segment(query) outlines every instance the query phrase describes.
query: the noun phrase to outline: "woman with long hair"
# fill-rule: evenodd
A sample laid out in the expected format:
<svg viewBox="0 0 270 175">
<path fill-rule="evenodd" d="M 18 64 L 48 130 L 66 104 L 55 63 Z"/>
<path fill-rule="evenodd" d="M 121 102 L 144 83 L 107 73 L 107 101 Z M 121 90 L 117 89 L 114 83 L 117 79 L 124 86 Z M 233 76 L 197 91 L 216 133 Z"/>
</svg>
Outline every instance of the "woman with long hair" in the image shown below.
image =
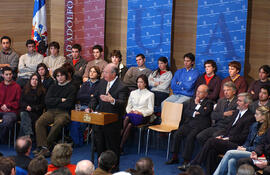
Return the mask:
<svg viewBox="0 0 270 175">
<path fill-rule="evenodd" d="M 41 63 L 37 65 L 36 73 L 39 74 L 43 86 L 46 90 L 46 92 L 49 88 L 54 82 L 53 78 L 51 77 L 48 69 L 46 65 L 47 64 Z"/>
<path fill-rule="evenodd" d="M 266 131 L 270 128 L 270 115 L 269 108 L 265 106 L 261 106 L 256 109 L 255 117 L 257 121 L 251 125 L 249 132 L 249 134 L 243 146 L 238 146 L 237 150 L 230 150 L 226 152 L 219 165 L 214 173 L 214 175 L 226 175 L 224 174 L 231 175 L 235 175 L 236 173 L 237 160 L 241 158 L 249 158 L 251 154 L 252 151 L 254 151 L 256 146 L 260 144 L 265 136 Z"/>
<path fill-rule="evenodd" d="M 26 85 L 24 86 L 20 101 L 20 115 L 21 121 L 20 134 L 21 136 L 26 135 L 33 136 L 35 132 L 33 130 L 35 123 L 42 113 L 45 106 L 45 93 L 46 91 L 42 85 L 41 81 L 41 77 L 36 73 L 35 73 L 31 75 L 30 79 Z"/>
</svg>

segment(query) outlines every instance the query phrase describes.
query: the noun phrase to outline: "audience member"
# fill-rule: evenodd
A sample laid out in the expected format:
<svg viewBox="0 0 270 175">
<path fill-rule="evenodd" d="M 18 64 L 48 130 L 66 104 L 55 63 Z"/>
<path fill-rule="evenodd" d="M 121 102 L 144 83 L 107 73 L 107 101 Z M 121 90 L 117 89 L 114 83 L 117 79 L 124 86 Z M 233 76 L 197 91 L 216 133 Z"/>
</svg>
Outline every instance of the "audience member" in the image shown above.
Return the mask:
<svg viewBox="0 0 270 175">
<path fill-rule="evenodd" d="M 213 105 L 212 101 L 207 98 L 208 93 L 208 89 L 207 85 L 203 84 L 197 88 L 196 94 L 196 97 L 191 98 L 191 99 L 184 103 L 183 112 L 183 116 L 182 118 L 184 122 L 174 134 L 173 137 L 173 155 L 172 159 L 166 162 L 166 164 L 172 164 L 177 163 L 179 162 L 178 155 L 181 143 L 182 142 L 185 136 L 186 139 L 184 143 L 184 148 L 182 152 L 182 156 L 184 160 L 183 166 L 179 166 L 185 169 L 192 157 L 196 136 L 199 132 L 206 128 L 210 126 L 211 121 L 210 119 L 210 115 L 213 109 Z"/>
<path fill-rule="evenodd" d="M 46 92 L 47 92 L 49 88 L 54 82 L 53 78 L 51 77 L 48 69 L 46 65 L 47 64 L 41 63 L 37 65 L 36 73 L 38 73 L 40 75 L 42 84 L 43 86 L 46 90 Z"/>
<path fill-rule="evenodd" d="M 105 67 L 108 63 L 102 58 L 103 54 L 103 50 L 102 46 L 98 45 L 94 45 L 96 46 L 93 46 L 92 51 L 92 55 L 93 53 L 94 60 L 88 62 L 85 69 L 83 76 L 83 82 L 87 81 L 88 80 L 89 70 L 90 72 L 90 67 L 94 66 L 98 66 L 100 68 L 101 72 L 102 73 Z"/>
<path fill-rule="evenodd" d="M 128 69 L 122 62 L 121 64 L 122 60 L 122 55 L 120 51 L 121 50 L 113 50 L 110 55 L 110 62 L 114 64 L 114 65 L 118 67 L 119 72 L 118 73 L 118 77 L 122 80 L 123 80 L 125 75 L 128 70 Z"/>
<path fill-rule="evenodd" d="M 152 175 L 156 174 L 154 172 L 154 166 L 153 162 L 150 158 L 146 157 L 142 158 L 140 158 L 136 163 L 135 168 L 136 172 L 133 174 L 138 175 Z"/>
<path fill-rule="evenodd" d="M 40 54 L 36 52 L 36 44 L 34 40 L 27 40 L 26 42 L 26 46 L 28 50 L 28 53 L 25 54 L 20 57 L 19 59 L 18 72 L 19 70 L 17 81 L 18 84 L 23 88 L 25 84 L 26 84 L 30 77 L 36 70 L 38 64 L 42 62 L 44 57 Z"/>
<path fill-rule="evenodd" d="M 78 162 L 76 166 L 75 173 L 77 175 L 93 175 L 93 173 L 95 169 L 94 165 L 91 161 L 87 160 L 82 160 Z"/>
<path fill-rule="evenodd" d="M 217 75 L 216 74 L 217 70 L 217 66 L 215 61 L 211 60 L 208 60 L 204 62 L 205 73 L 198 78 L 196 82 L 195 90 L 197 89 L 199 85 L 204 84 L 205 84 L 208 86 L 209 90 L 207 98 L 215 102 L 216 102 L 219 96 L 219 94 L 221 83 L 221 78 Z"/>
<path fill-rule="evenodd" d="M 60 46 L 58 42 L 54 41 L 50 43 L 49 44 L 49 49 L 50 55 L 44 58 L 43 63 L 46 64 L 47 67 L 50 73 L 50 75 L 53 75 L 54 69 L 55 71 L 58 67 L 59 68 L 65 63 L 66 59 L 64 56 L 60 56 L 59 53 Z"/>
<path fill-rule="evenodd" d="M 232 117 L 236 111 L 237 107 L 237 98 L 235 95 L 237 91 L 235 84 L 230 81 L 225 83 L 223 88 L 224 90 L 224 98 L 219 99 L 217 104 L 212 113 L 211 114 L 211 118 L 214 122 L 211 127 L 205 129 L 198 134 L 196 138 L 202 146 L 209 138 L 218 136 L 225 131 L 226 131 L 227 127 L 227 126 L 234 118 Z"/>
<path fill-rule="evenodd" d="M 204 161 L 206 165 L 206 174 L 212 174 L 218 165 L 217 155 L 221 154 L 225 154 L 227 150 L 236 149 L 240 145 L 244 143 L 248 135 L 250 126 L 255 120 L 255 119 L 252 113 L 248 108 L 248 106 L 252 101 L 251 96 L 247 93 L 242 93 L 238 95 L 238 99 L 237 103 L 238 107 L 238 111 L 234 114 L 233 119 L 227 126 L 227 131 L 223 132 L 220 136 L 214 137 L 207 140 L 202 149 L 191 163 L 193 165 L 201 165 Z"/>
<path fill-rule="evenodd" d="M 169 90 L 172 77 L 172 73 L 170 70 L 168 63 L 168 59 L 165 57 L 160 57 L 158 60 L 158 69 L 149 75 L 148 79 L 150 88 L 153 93 L 154 93 L 155 97 L 155 112 L 161 112 L 161 103 L 169 96 L 170 90 Z"/>
<path fill-rule="evenodd" d="M 223 175 L 227 174 L 232 175 L 236 174 L 236 163 L 238 159 L 242 158 L 246 158 L 250 157 L 251 153 L 251 151 L 254 151 L 256 146 L 260 144 L 262 144 L 261 143 L 265 136 L 265 134 L 268 128 L 270 128 L 270 120 L 269 109 L 264 106 L 260 106 L 262 107 L 258 107 L 255 114 L 256 122 L 251 125 L 249 132 L 249 134 L 243 146 L 238 146 L 236 150 L 231 150 L 227 151 L 225 155 L 223 157 L 219 165 L 216 170 L 215 169 L 214 175 Z"/>
<path fill-rule="evenodd" d="M 257 100 L 259 99 L 259 95 L 260 89 L 262 86 L 270 86 L 270 82 L 268 78 L 270 77 L 270 66 L 268 65 L 264 65 L 259 68 L 259 80 L 256 80 L 251 83 L 248 89 L 248 91 L 252 96 L 253 101 Z"/>
<path fill-rule="evenodd" d="M 13 75 L 12 70 L 10 67 L 4 67 L 3 70 L 3 75 L 4 81 L 0 83 L 0 107 L 1 105 L 0 112 L 0 120 L 1 118 L 0 127 L 0 131 L 1 129 L 0 136 L 0 142 L 6 142 L 6 136 L 9 129 L 12 128 L 17 119 L 16 115 L 18 114 L 20 97 L 21 95 L 21 89 L 19 85 L 14 81 L 13 82 L 12 75 Z"/>
<path fill-rule="evenodd" d="M 100 79 L 101 73 L 99 67 L 95 66 L 94 66 L 90 68 L 89 75 L 89 80 L 83 83 L 80 89 L 77 94 L 77 99 L 79 102 L 80 106 L 80 110 L 86 110 L 88 113 L 90 110 L 90 108 L 88 108 L 88 104 L 90 103 L 91 98 L 95 97 L 94 96 L 94 93 L 97 89 L 98 84 Z M 88 124 L 72 121 L 72 123 L 70 125 L 70 130 L 73 132 L 70 132 L 70 135 L 76 147 L 77 146 L 82 146 L 84 141 L 84 132 Z"/>
<path fill-rule="evenodd" d="M 196 81 L 199 76 L 199 72 L 195 69 L 193 67 L 195 63 L 195 57 L 192 53 L 188 53 L 184 55 L 184 64 L 185 68 L 180 69 L 176 71 L 172 79 L 171 84 L 171 88 L 173 92 L 173 95 L 169 96 L 165 101 L 176 103 L 182 103 L 191 99 L 195 91 L 195 85 Z"/>
<path fill-rule="evenodd" d="M 239 94 L 247 91 L 247 84 L 243 76 L 240 76 L 241 66 L 240 62 L 236 61 L 233 61 L 229 63 L 229 76 L 222 80 L 219 96 L 219 98 L 223 98 L 224 97 L 223 86 L 225 82 L 231 81 L 235 83 L 237 90 L 237 94 Z"/>
<path fill-rule="evenodd" d="M 123 80 L 123 81 L 128 87 L 130 91 L 137 89 L 137 86 L 136 81 L 138 76 L 142 74 L 146 75 L 148 77 L 152 71 L 150 69 L 146 68 L 145 63 L 146 59 L 144 55 L 142 54 L 138 54 L 136 57 L 137 67 L 130 67 L 128 71 L 127 71 Z"/>
<path fill-rule="evenodd" d="M 72 58 L 69 58 L 65 61 L 74 67 L 75 71 L 74 75 L 72 75 L 73 81 L 76 83 L 72 83 L 77 87 L 75 88 L 79 89 L 79 87 L 82 83 L 82 78 L 86 67 L 87 61 L 81 57 L 81 45 L 77 44 L 74 44 L 72 47 Z M 87 75 L 88 77 L 88 74 Z"/>
<path fill-rule="evenodd" d="M 256 110 L 259 106 L 265 106 L 270 107 L 270 86 L 262 86 L 260 89 L 259 95 L 259 99 L 255 101 L 251 104 L 250 103 L 249 108 L 254 114 Z"/>
<path fill-rule="evenodd" d="M 131 92 L 129 97 L 127 107 L 126 105 L 126 110 L 127 114 L 124 117 L 123 128 L 121 132 L 122 140 L 121 138 L 120 148 L 122 152 L 124 144 L 128 138 L 132 126 L 136 126 L 142 124 L 144 124 L 148 122 L 150 118 L 150 115 L 153 114 L 154 110 L 154 94 L 148 90 L 148 80 L 147 76 L 142 74 L 142 75 L 138 76 L 137 81 L 137 83 L 138 89 Z"/>
<path fill-rule="evenodd" d="M 236 175 L 254 175 L 255 174 L 255 170 L 254 169 L 251 165 L 245 164 L 242 165 L 238 168 L 237 173 Z"/>
<path fill-rule="evenodd" d="M 186 173 L 188 173 L 190 175 L 204 175 L 205 174 L 204 171 L 200 166 L 196 165 L 192 165 L 187 169 Z"/>
<path fill-rule="evenodd" d="M 16 174 L 15 167 L 15 162 L 10 158 L 4 157 L 0 157 L 0 172 L 3 172 L 4 175 L 14 175 Z"/>
<path fill-rule="evenodd" d="M 52 164 L 48 165 L 48 172 L 49 172 L 56 171 L 54 170 L 61 168 L 59 167 L 64 167 L 68 168 L 73 175 L 75 175 L 75 171 L 76 165 L 70 164 L 70 161 L 72 154 L 73 149 L 72 149 L 71 145 L 70 145 L 66 143 L 62 144 L 57 144 L 54 148 L 52 152 L 51 159 L 51 163 Z"/>
<path fill-rule="evenodd" d="M 108 150 L 102 153 L 101 153 L 98 159 L 98 168 L 94 171 L 93 175 L 111 175 L 113 169 L 117 166 L 117 162 L 118 160 L 117 155 L 113 152 L 115 151 Z M 105 67 L 104 72 L 106 69 Z"/>
<path fill-rule="evenodd" d="M 34 127 L 37 120 L 41 115 L 43 112 L 45 105 L 45 101 L 44 103 L 45 97 L 45 92 L 46 94 L 45 88 L 43 88 L 39 74 L 35 73 L 31 75 L 30 79 L 26 85 L 25 85 L 21 96 L 20 103 L 20 116 L 21 120 L 20 131 L 20 136 L 26 135 L 30 136 L 34 136 Z"/>
<path fill-rule="evenodd" d="M 121 118 L 122 118 L 128 97 L 128 90 L 117 76 L 118 68 L 114 64 L 110 63 L 104 69 L 103 73 L 104 79 L 100 80 L 97 90 L 94 96 L 93 100 L 91 100 L 89 106 L 95 110 L 96 106 L 98 105 L 97 111 L 101 112 L 105 112 L 114 113 L 118 114 L 118 121 L 102 126 L 97 125 L 93 126 L 94 133 L 94 138 L 98 154 L 99 155 L 104 151 L 109 149 L 115 152 L 118 157 L 118 161 L 119 163 L 120 149 L 120 142 L 122 122 Z M 118 168 L 118 162 L 115 170 L 119 169 Z"/>
<path fill-rule="evenodd" d="M 58 138 L 61 134 L 61 129 L 70 122 L 70 115 L 69 113 L 74 104 L 76 92 L 75 89 L 68 79 L 67 81 L 68 74 L 64 68 L 59 68 L 54 71 L 54 76 L 58 83 L 52 85 L 49 89 L 46 95 L 45 100 L 47 111 L 41 115 L 41 116 L 37 121 L 35 126 L 36 132 L 36 139 L 38 148 L 35 152 L 36 155 L 42 155 L 46 157 L 50 156 L 50 152 L 49 150 L 53 148 L 54 143 L 56 142 Z M 52 124 L 49 133 L 47 137 L 47 127 Z"/>
<path fill-rule="evenodd" d="M 11 47 L 11 38 L 8 36 L 3 36 L 2 38 L 1 36 L 1 41 L 2 49 L 0 53 L 0 70 L 4 69 L 2 68 L 5 67 L 11 67 L 14 75 L 17 75 L 18 66 L 19 60 L 19 56 Z M 1 70 L 0 75 L 2 75 L 2 71 Z"/>
<path fill-rule="evenodd" d="M 76 174 L 72 174 L 68 168 L 64 167 L 59 167 L 61 168 L 54 170 L 56 171 L 51 172 L 51 174 L 49 175 L 74 175 Z"/>
<path fill-rule="evenodd" d="M 47 172 L 48 166 L 48 162 L 43 156 L 39 156 L 35 158 L 31 160 L 31 161 L 28 167 L 28 175 L 45 175 Z"/>
<path fill-rule="evenodd" d="M 15 165 L 26 170 L 27 170 L 29 164 L 32 159 L 30 157 L 31 150 L 32 146 L 32 142 L 30 138 L 26 136 L 22 136 L 17 139 L 16 142 L 15 148 L 17 155 L 12 157 L 12 159 L 15 161 Z"/>
</svg>

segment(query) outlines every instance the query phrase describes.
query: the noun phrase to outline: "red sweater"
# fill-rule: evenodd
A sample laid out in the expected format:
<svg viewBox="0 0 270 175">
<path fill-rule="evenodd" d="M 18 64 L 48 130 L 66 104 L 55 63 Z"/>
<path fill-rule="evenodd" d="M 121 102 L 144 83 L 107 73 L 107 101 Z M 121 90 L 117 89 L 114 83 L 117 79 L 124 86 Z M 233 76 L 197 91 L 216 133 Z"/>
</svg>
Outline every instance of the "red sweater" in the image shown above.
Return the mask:
<svg viewBox="0 0 270 175">
<path fill-rule="evenodd" d="M 21 89 L 19 85 L 16 82 L 12 81 L 12 83 L 8 85 L 6 85 L 5 86 L 4 81 L 0 83 L 0 106 L 6 104 L 7 108 L 11 109 L 10 110 L 9 112 L 14 112 L 18 114 L 19 107 L 19 103 L 21 94 Z M 1 109 L 0 107 L 0 112 L 5 112 Z"/>
</svg>

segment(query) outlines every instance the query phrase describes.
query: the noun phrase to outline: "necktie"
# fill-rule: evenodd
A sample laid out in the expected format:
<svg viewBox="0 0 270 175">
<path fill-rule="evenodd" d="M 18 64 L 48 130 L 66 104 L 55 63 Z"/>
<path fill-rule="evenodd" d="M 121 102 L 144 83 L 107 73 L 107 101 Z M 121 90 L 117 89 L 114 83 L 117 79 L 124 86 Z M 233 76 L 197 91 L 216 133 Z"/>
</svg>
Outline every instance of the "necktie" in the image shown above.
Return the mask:
<svg viewBox="0 0 270 175">
<path fill-rule="evenodd" d="M 107 95 L 110 88 L 110 82 L 108 82 L 107 85 L 106 89 L 106 93 Z"/>
<path fill-rule="evenodd" d="M 239 119 L 240 117 L 241 119 L 241 113 L 240 111 L 237 117 L 232 125 L 233 127 Z"/>
<path fill-rule="evenodd" d="M 228 108 L 230 101 L 228 100 L 226 100 L 224 108 L 225 113 L 226 112 Z"/>
</svg>

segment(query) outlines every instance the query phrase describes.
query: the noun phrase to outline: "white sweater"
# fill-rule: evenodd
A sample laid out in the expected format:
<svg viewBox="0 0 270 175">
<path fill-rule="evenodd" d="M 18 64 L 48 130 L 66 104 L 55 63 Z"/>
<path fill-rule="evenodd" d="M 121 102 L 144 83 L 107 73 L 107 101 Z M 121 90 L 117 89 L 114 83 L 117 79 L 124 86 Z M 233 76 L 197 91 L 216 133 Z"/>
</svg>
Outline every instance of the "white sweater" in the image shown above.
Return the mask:
<svg viewBox="0 0 270 175">
<path fill-rule="evenodd" d="M 128 102 L 126 109 L 126 112 L 129 113 L 132 111 L 136 110 L 142 113 L 144 117 L 149 116 L 154 112 L 154 93 L 153 93 L 146 89 L 141 90 L 139 89 L 138 89 L 131 92 L 129 97 Z"/>
<path fill-rule="evenodd" d="M 168 71 L 162 74 L 163 75 L 158 75 L 156 76 L 154 75 L 158 72 L 156 71 L 154 71 L 154 72 L 150 74 L 148 78 L 149 84 L 150 88 L 151 86 L 151 91 L 158 91 L 167 93 L 171 92 L 169 90 L 172 77 L 172 75 L 171 71 Z M 155 82 L 162 82 L 159 85 L 155 86 L 154 87 Z"/>
<path fill-rule="evenodd" d="M 59 68 L 64 64 L 66 60 L 64 56 L 57 55 L 59 56 L 54 57 L 56 56 L 49 56 L 45 57 L 43 63 L 46 64 L 46 65 L 52 72 L 58 68 Z"/>
</svg>

